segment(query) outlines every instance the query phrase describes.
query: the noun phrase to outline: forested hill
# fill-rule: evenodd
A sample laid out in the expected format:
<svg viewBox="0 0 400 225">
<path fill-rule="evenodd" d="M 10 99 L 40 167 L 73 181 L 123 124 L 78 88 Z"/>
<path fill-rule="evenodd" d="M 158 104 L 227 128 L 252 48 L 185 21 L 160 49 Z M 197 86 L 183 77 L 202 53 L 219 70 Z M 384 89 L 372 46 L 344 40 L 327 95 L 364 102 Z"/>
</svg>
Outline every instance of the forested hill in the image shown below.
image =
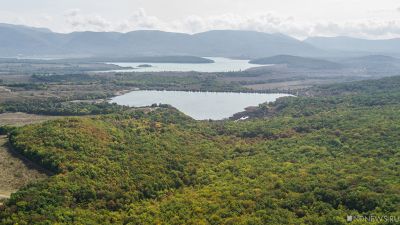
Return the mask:
<svg viewBox="0 0 400 225">
<path fill-rule="evenodd" d="M 378 80 L 369 80 L 336 84 L 313 87 L 306 91 L 306 95 L 302 95 L 298 97 L 285 98 L 281 98 L 272 103 L 266 104 L 262 104 L 258 107 L 249 111 L 239 113 L 233 116 L 233 120 L 247 115 L 251 118 L 267 118 L 275 116 L 284 116 L 301 117 L 313 115 L 323 112 L 341 109 L 372 108 L 391 105 L 397 106 L 400 102 L 400 75 L 393 77 L 389 77 Z"/>
<path fill-rule="evenodd" d="M 94 117 L 61 119 L 15 129 L 10 135 L 10 141 L 15 150 L 57 174 L 44 181 L 29 185 L 12 196 L 0 209 L 0 219 L 3 224 L 243 224 L 347 224 L 346 215 L 400 216 L 400 164 L 400 76 L 386 79 L 319 87 L 314 90 L 320 97 L 300 97 L 284 98 L 274 104 L 260 106 L 264 110 L 276 110 L 271 118 L 261 117 L 239 122 L 230 121 L 208 122 L 195 121 L 170 108 L 160 108 L 149 112 L 127 111 Z M 391 224 L 384 221 L 376 224 Z"/>
</svg>

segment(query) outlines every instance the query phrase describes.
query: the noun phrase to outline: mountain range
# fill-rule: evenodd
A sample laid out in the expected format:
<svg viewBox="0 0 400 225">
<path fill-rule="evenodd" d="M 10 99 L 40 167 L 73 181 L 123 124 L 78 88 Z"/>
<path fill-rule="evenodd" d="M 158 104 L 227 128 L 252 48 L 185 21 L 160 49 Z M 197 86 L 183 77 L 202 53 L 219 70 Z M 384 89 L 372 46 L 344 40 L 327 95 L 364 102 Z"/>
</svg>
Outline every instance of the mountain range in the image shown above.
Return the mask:
<svg viewBox="0 0 400 225">
<path fill-rule="evenodd" d="M 345 54 L 361 55 L 370 55 L 374 53 L 393 55 L 400 55 L 400 39 L 384 40 L 366 40 L 342 37 L 332 38 L 316 37 L 307 39 L 303 41 L 278 33 L 273 34 L 251 31 L 217 30 L 194 34 L 175 33 L 152 30 L 142 30 L 125 33 L 111 32 L 89 32 L 57 33 L 45 28 L 35 28 L 18 25 L 0 24 L 0 57 L 113 57 L 181 55 L 225 57 L 247 58 L 251 59 L 279 55 L 292 55 L 310 57 L 328 57 L 341 56 Z"/>
<path fill-rule="evenodd" d="M 393 39 L 377 40 L 369 40 L 347 37 L 310 37 L 304 41 L 304 42 L 316 47 L 322 49 L 329 51 L 338 51 L 350 53 L 357 53 L 361 55 L 379 54 L 388 55 L 400 55 L 400 38 Z"/>
</svg>

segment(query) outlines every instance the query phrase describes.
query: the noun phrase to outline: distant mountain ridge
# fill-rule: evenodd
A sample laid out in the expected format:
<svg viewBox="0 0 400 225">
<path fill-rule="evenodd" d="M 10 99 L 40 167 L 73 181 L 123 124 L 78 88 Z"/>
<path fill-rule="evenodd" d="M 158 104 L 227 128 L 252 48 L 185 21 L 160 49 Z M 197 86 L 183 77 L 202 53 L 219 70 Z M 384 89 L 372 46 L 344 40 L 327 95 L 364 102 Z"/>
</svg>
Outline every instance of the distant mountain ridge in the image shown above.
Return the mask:
<svg viewBox="0 0 400 225">
<path fill-rule="evenodd" d="M 117 57 L 134 56 L 190 55 L 197 56 L 210 56 L 233 57 L 252 58 L 276 55 L 278 54 L 315 55 L 321 54 L 321 50 L 298 40 L 282 34 L 270 34 L 252 31 L 241 31 L 225 30 L 211 31 L 190 35 L 191 34 L 175 33 L 149 30 L 133 31 L 128 33 L 106 32 L 75 32 L 67 34 L 55 33 L 45 29 L 2 24 L 0 27 L 0 57 L 31 56 L 58 55 L 95 56 L 113 56 Z"/>
<path fill-rule="evenodd" d="M 66 58 L 77 57 L 110 57 L 159 56 L 180 55 L 185 56 L 189 55 L 203 57 L 208 56 L 242 58 L 252 59 L 280 55 L 293 55 L 305 57 L 355 57 L 369 55 L 383 55 L 400 56 L 400 39 L 378 40 L 368 40 L 346 37 L 311 37 L 303 41 L 279 33 L 271 34 L 253 31 L 225 30 L 214 30 L 195 34 L 175 33 L 152 30 L 142 30 L 125 33 L 111 32 L 89 32 L 57 33 L 45 28 L 36 28 L 19 25 L 4 24 L 0 23 L 0 57 L 62 57 Z"/>
</svg>

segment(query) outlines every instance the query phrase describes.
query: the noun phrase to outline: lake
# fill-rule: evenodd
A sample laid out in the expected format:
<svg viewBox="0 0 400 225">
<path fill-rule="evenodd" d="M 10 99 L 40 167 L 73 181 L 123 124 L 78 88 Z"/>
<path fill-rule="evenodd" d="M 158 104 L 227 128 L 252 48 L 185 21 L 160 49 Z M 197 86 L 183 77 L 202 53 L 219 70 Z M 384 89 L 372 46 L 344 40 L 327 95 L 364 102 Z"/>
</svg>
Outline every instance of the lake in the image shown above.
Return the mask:
<svg viewBox="0 0 400 225">
<path fill-rule="evenodd" d="M 249 93 L 238 93 L 216 92 L 196 92 L 174 91 L 146 91 L 135 91 L 119 96 L 112 98 L 110 102 L 133 107 L 138 107 L 149 106 L 155 103 L 159 104 L 159 103 L 171 105 L 187 115 L 197 120 L 208 120 L 206 119 L 219 120 L 227 118 L 239 112 L 244 111 L 246 107 L 253 106 L 257 106 L 262 103 L 275 101 L 279 97 L 291 96 L 286 94 L 271 94 Z"/>
<path fill-rule="evenodd" d="M 124 67 L 133 67 L 134 69 L 113 70 L 113 72 L 163 72 L 167 71 L 174 72 L 186 72 L 190 71 L 205 72 L 225 72 L 242 71 L 250 68 L 260 66 L 258 65 L 250 64 L 248 60 L 241 60 L 224 58 L 212 57 L 207 58 L 215 61 L 215 63 L 193 64 L 195 63 L 151 63 L 147 62 L 135 63 L 108 63 Z M 143 64 L 147 64 L 153 67 L 138 67 Z"/>
</svg>

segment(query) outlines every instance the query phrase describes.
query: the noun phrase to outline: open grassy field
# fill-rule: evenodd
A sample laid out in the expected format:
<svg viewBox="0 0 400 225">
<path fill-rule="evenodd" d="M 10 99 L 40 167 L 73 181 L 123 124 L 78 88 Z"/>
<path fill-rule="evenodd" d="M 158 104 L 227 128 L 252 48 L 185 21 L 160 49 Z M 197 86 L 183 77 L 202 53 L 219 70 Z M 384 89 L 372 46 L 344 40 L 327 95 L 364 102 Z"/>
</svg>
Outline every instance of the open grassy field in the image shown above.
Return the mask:
<svg viewBox="0 0 400 225">
<path fill-rule="evenodd" d="M 8 198 L 11 194 L 15 192 L 20 188 L 32 182 L 44 179 L 48 176 L 45 171 L 37 167 L 32 163 L 13 152 L 9 149 L 6 136 L 0 136 L 0 205 L 2 199 Z"/>
<path fill-rule="evenodd" d="M 47 172 L 36 166 L 31 162 L 23 157 L 15 153 L 9 148 L 7 138 L 6 136 L 0 136 L 0 205 L 3 200 L 9 198 L 11 194 L 15 192 L 20 188 L 28 184 L 48 177 Z M 4 113 L 0 115 L 0 125 L 21 126 L 29 124 L 38 123 L 53 119 L 61 118 L 56 116 L 46 116 L 21 113 Z"/>
<path fill-rule="evenodd" d="M 17 126 L 21 126 L 34 123 L 38 123 L 53 119 L 62 118 L 59 116 L 49 116 L 39 115 L 29 114 L 17 112 L 18 113 L 4 113 L 0 114 L 0 126 L 2 125 Z"/>
</svg>

